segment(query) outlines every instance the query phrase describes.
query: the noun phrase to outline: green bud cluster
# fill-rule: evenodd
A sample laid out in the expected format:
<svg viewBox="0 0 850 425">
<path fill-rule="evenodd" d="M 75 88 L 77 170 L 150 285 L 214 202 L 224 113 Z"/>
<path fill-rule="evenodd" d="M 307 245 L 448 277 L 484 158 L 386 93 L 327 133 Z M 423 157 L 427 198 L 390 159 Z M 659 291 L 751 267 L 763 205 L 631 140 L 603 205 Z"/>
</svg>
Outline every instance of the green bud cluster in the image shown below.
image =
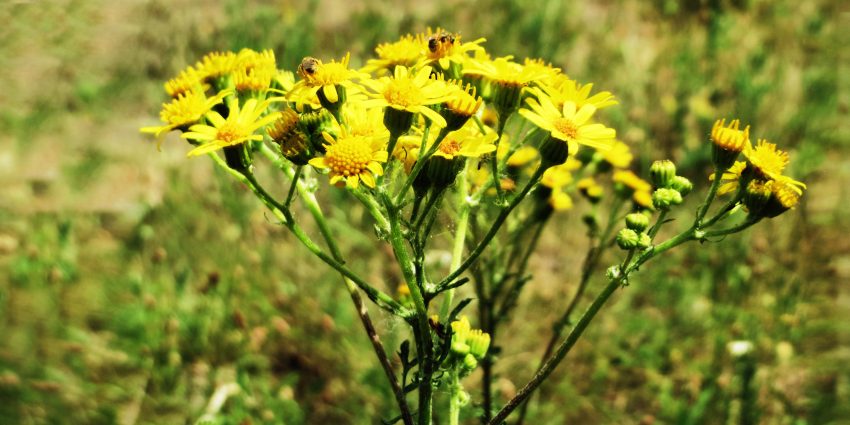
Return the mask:
<svg viewBox="0 0 850 425">
<path fill-rule="evenodd" d="M 451 323 L 452 332 L 452 338 L 450 348 L 451 354 L 447 360 L 451 365 L 459 365 L 462 370 L 467 373 L 475 369 L 480 361 L 486 356 L 490 343 L 490 335 L 478 329 L 472 329 L 467 318 L 464 316 L 459 319 Z"/>
<path fill-rule="evenodd" d="M 685 177 L 676 175 L 676 166 L 671 160 L 660 160 L 653 163 L 650 168 L 650 175 L 652 182 L 656 189 L 652 195 L 652 201 L 654 209 L 667 210 L 672 206 L 681 204 L 684 196 L 688 195 L 693 189 L 693 184 Z"/>
</svg>

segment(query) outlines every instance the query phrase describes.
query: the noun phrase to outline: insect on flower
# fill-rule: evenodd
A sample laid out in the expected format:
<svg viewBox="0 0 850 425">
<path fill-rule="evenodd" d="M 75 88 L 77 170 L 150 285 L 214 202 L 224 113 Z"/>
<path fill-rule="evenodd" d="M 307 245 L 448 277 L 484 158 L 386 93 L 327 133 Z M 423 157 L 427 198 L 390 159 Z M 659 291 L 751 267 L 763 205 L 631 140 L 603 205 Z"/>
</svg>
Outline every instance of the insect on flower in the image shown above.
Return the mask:
<svg viewBox="0 0 850 425">
<path fill-rule="evenodd" d="M 313 57 L 305 57 L 302 61 L 298 68 L 298 73 L 303 77 L 306 75 L 312 75 L 316 73 L 321 63 L 319 60 Z"/>
<path fill-rule="evenodd" d="M 429 50 L 433 53 L 437 53 L 441 49 L 446 49 L 455 43 L 456 39 L 456 35 L 446 32 L 442 32 L 429 36 L 428 41 L 428 46 Z"/>
</svg>

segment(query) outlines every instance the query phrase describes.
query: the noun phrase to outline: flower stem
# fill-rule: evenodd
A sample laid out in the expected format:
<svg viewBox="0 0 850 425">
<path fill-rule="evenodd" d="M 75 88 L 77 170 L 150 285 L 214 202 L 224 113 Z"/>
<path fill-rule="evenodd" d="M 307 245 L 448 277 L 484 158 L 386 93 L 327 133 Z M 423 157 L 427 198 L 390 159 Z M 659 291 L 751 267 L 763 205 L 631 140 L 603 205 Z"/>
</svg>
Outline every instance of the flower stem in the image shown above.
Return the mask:
<svg viewBox="0 0 850 425">
<path fill-rule="evenodd" d="M 532 176 L 525 186 L 511 201 L 508 205 L 504 207 L 491 226 L 489 230 L 482 239 L 475 247 L 465 261 L 438 284 L 436 291 L 439 292 L 441 288 L 449 284 L 473 264 L 495 236 L 507 218 L 538 182 L 546 169 L 539 167 Z"/>
<path fill-rule="evenodd" d="M 460 397 L 460 393 L 462 389 L 457 370 L 452 370 L 449 374 L 450 403 L 449 408 L 449 425 L 459 425 L 460 406 L 461 402 Z"/>
<path fill-rule="evenodd" d="M 695 223 L 697 228 L 702 228 L 702 221 L 715 197 L 719 187 L 721 183 L 721 178 L 724 171 L 718 167 L 715 171 L 713 180 L 708 193 L 704 202 L 700 207 L 697 212 L 696 219 Z"/>
<path fill-rule="evenodd" d="M 458 178 L 457 195 L 457 204 L 460 209 L 460 215 L 456 223 L 455 237 L 453 242 L 452 253 L 452 258 L 450 266 L 450 270 L 455 270 L 460 266 L 465 244 L 469 221 L 471 208 L 466 199 L 468 195 L 468 182 L 466 177 L 469 165 L 467 160 Z M 442 304 L 440 318 L 447 318 L 451 310 L 454 292 L 454 288 L 446 291 Z"/>
<path fill-rule="evenodd" d="M 405 240 L 400 223 L 399 210 L 389 207 L 390 241 L 397 261 L 400 266 L 416 310 L 415 321 L 417 340 L 417 350 L 420 372 L 418 425 L 425 425 L 430 424 L 432 404 L 432 389 L 433 365 L 431 360 L 432 354 L 432 341 L 428 319 L 427 306 L 421 288 L 424 282 L 419 282 L 410 253 L 405 245 Z"/>
</svg>

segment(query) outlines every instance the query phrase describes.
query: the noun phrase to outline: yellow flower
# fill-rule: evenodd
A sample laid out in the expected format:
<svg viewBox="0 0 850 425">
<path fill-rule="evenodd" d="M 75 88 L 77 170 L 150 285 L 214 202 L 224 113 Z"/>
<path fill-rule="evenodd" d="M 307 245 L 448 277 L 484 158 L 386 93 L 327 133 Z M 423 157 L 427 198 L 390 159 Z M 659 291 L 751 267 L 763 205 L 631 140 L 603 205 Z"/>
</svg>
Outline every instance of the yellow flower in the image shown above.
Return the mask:
<svg viewBox="0 0 850 425">
<path fill-rule="evenodd" d="M 582 85 L 575 81 L 570 79 L 564 75 L 557 75 L 552 78 L 553 82 L 550 84 L 541 84 L 539 88 L 535 88 L 530 91 L 537 97 L 548 96 L 550 100 L 558 109 L 562 108 L 563 104 L 570 101 L 575 103 L 578 109 L 589 103 L 598 109 L 602 109 L 610 106 L 618 104 L 612 93 L 605 91 L 590 96 L 593 84 Z"/>
<path fill-rule="evenodd" d="M 628 145 L 620 141 L 615 141 L 609 150 L 600 150 L 598 151 L 602 158 L 612 166 L 616 168 L 628 168 L 633 159 L 633 156 Z"/>
<path fill-rule="evenodd" d="M 630 170 L 618 170 L 613 173 L 612 179 L 615 183 L 619 183 L 626 193 L 631 193 L 632 198 L 635 203 L 646 208 L 652 208 L 652 201 L 651 197 L 652 185 L 639 177 Z"/>
<path fill-rule="evenodd" d="M 446 84 L 451 93 L 452 97 L 443 103 L 441 114 L 447 122 L 447 128 L 450 130 L 457 130 L 467 123 L 470 118 L 477 113 L 483 104 L 483 100 L 480 96 L 476 96 L 476 89 L 469 84 L 464 85 L 460 80 L 449 80 Z M 442 81 L 442 74 L 438 77 L 438 81 Z"/>
<path fill-rule="evenodd" d="M 463 62 L 469 52 L 484 51 L 483 47 L 479 45 L 485 41 L 483 37 L 467 43 L 461 43 L 461 36 L 457 34 L 449 33 L 439 27 L 433 31 L 429 28 L 427 34 L 420 38 L 425 44 L 426 59 L 425 64 L 433 64 L 435 61 L 443 71 L 447 70 L 451 67 L 451 62 L 459 63 Z"/>
<path fill-rule="evenodd" d="M 343 111 L 342 117 L 344 121 L 348 126 L 349 134 L 356 136 L 361 136 L 378 140 L 388 141 L 389 136 L 389 132 L 382 123 L 383 111 L 379 108 L 364 108 L 360 102 L 353 102 L 347 104 Z"/>
<path fill-rule="evenodd" d="M 722 182 L 717 191 L 717 195 L 723 195 L 737 190 L 741 176 L 746 167 L 746 162 L 740 161 L 736 161 L 733 165 L 722 174 L 721 179 Z M 713 181 L 715 176 L 712 173 L 708 178 Z"/>
<path fill-rule="evenodd" d="M 570 209 L 574 206 L 571 197 L 564 191 L 564 187 L 570 184 L 573 180 L 571 169 L 572 165 L 567 163 L 549 167 L 544 173 L 541 180 L 542 185 L 551 189 L 551 192 L 548 199 L 548 204 L 556 211 L 565 211 Z"/>
<path fill-rule="evenodd" d="M 570 170 L 570 166 L 566 164 L 561 164 L 549 168 L 545 171 L 541 179 L 541 184 L 547 187 L 554 189 L 563 187 L 572 182 L 573 178 Z"/>
<path fill-rule="evenodd" d="M 506 161 L 506 165 L 510 167 L 522 167 L 531 163 L 538 158 L 538 152 L 534 147 L 528 146 L 522 146 L 513 153 Z M 499 148 L 499 153 L 498 157 L 501 158 L 508 153 L 510 147 L 509 143 L 500 143 Z M 503 135 L 503 141 L 505 138 Z"/>
<path fill-rule="evenodd" d="M 760 179 L 779 181 L 794 189 L 798 194 L 802 194 L 802 189 L 806 188 L 806 185 L 782 174 L 789 161 L 788 153 L 778 149 L 776 145 L 763 139 L 758 141 L 755 147 L 748 144 L 745 148 L 743 152 L 756 177 Z"/>
<path fill-rule="evenodd" d="M 439 147 L 434 154 L 448 159 L 452 159 L 459 156 L 470 158 L 478 158 L 484 155 L 495 151 L 496 147 L 494 143 L 498 137 L 495 132 L 489 131 L 485 134 L 481 134 L 480 130 L 475 125 L 467 125 L 458 130 L 448 133 L 441 142 Z"/>
<path fill-rule="evenodd" d="M 343 131 L 337 140 L 324 131 L 323 136 L 327 143 L 324 157 L 311 159 L 308 164 L 319 169 L 329 169 L 330 183 L 336 185 L 344 185 L 353 189 L 358 187 L 361 181 L 370 188 L 374 188 L 376 184 L 375 177 L 383 174 L 383 168 L 381 164 L 387 162 L 388 156 L 384 143 L 362 136 L 354 136 Z"/>
<path fill-rule="evenodd" d="M 737 153 L 742 152 L 749 143 L 749 131 L 750 127 L 748 126 L 743 130 L 739 130 L 740 121 L 736 119 L 731 121 L 728 126 L 725 123 L 725 119 L 716 120 L 712 128 L 711 137 L 712 142 L 720 148 L 724 150 Z"/>
<path fill-rule="evenodd" d="M 541 76 L 536 80 L 541 83 L 549 83 L 555 80 L 557 77 L 562 76 L 560 68 L 552 66 L 550 63 L 546 63 L 543 59 L 536 59 L 526 58 L 523 64 L 528 73 L 535 74 L 541 74 Z"/>
<path fill-rule="evenodd" d="M 484 155 L 495 151 L 496 147 L 494 143 L 498 137 L 495 132 L 489 129 L 486 134 L 482 134 L 477 126 L 469 124 L 458 130 L 449 132 L 441 142 L 434 155 L 449 159 L 453 159 L 457 157 L 478 158 Z M 422 135 L 413 134 L 400 137 L 397 149 L 396 156 L 403 160 L 410 156 L 417 160 L 422 139 Z M 430 132 L 426 145 L 426 149 L 432 146 L 437 136 L 434 132 Z M 405 152 L 399 152 L 400 148 Z"/>
<path fill-rule="evenodd" d="M 493 60 L 481 59 L 474 59 L 465 61 L 465 66 L 463 70 L 463 75 L 479 75 L 484 77 L 492 83 L 501 86 L 523 87 L 527 85 L 531 82 L 546 78 L 551 72 L 536 66 L 524 66 L 516 62 L 512 61 L 512 57 L 508 56 Z"/>
<path fill-rule="evenodd" d="M 249 99 L 241 108 L 237 102 L 232 103 L 227 119 L 223 118 L 218 112 L 212 111 L 205 115 L 211 125 L 199 124 L 191 126 L 188 132 L 181 134 L 183 138 L 194 140 L 203 143 L 189 152 L 187 156 L 196 156 L 229 146 L 237 145 L 251 140 L 256 141 L 262 140 L 263 136 L 255 133 L 257 129 L 264 127 L 278 118 L 278 114 L 270 114 L 264 117 L 260 117 L 269 106 L 269 101 L 259 102 L 255 99 Z"/>
<path fill-rule="evenodd" d="M 802 193 L 799 187 L 782 181 L 772 181 L 771 188 L 772 198 L 778 202 L 782 209 L 786 210 L 795 207 L 798 203 Z"/>
<path fill-rule="evenodd" d="M 158 137 L 165 133 L 177 128 L 187 127 L 198 122 L 217 104 L 221 102 L 224 97 L 231 93 L 228 91 L 224 91 L 211 98 L 207 98 L 203 92 L 193 91 L 179 94 L 175 99 L 168 103 L 163 103 L 163 108 L 160 114 L 160 118 L 167 125 L 155 127 L 145 127 L 140 130 L 145 133 L 151 133 Z"/>
<path fill-rule="evenodd" d="M 203 92 L 210 87 L 204 83 L 205 76 L 193 67 L 189 66 L 178 74 L 179 75 L 165 83 L 164 86 L 165 90 L 171 97 L 176 98 L 180 95 L 193 91 Z"/>
<path fill-rule="evenodd" d="M 425 54 L 425 49 L 421 35 L 417 36 L 409 35 L 404 35 L 397 42 L 379 44 L 375 49 L 378 59 L 369 59 L 366 66 L 361 69 L 362 72 L 374 72 L 380 70 L 387 70 L 391 71 L 397 66 L 413 67 Z"/>
<path fill-rule="evenodd" d="M 350 60 L 350 53 L 348 53 L 338 62 L 334 60 L 328 63 L 324 63 L 319 59 L 308 57 L 303 59 L 301 64 L 298 69 L 298 73 L 302 80 L 296 86 L 305 86 L 309 88 L 308 92 L 317 94 L 320 89 L 326 99 L 331 103 L 337 103 L 341 97 L 338 91 L 338 85 L 350 89 L 355 88 L 351 80 L 368 78 L 368 75 L 348 68 Z"/>
<path fill-rule="evenodd" d="M 422 68 L 414 74 L 406 66 L 396 66 L 393 78 L 385 77 L 374 80 L 365 80 L 360 83 L 374 92 L 369 94 L 372 98 L 363 102 L 363 107 L 388 107 L 398 110 L 413 113 L 420 113 L 433 121 L 436 126 L 443 127 L 447 125 L 445 119 L 436 112 L 428 107 L 450 100 L 454 95 L 451 89 L 443 82 L 430 79 L 432 68 L 428 66 Z"/>
<path fill-rule="evenodd" d="M 268 89 L 272 80 L 278 74 L 274 52 L 269 49 L 259 52 L 248 49 L 244 49 L 237 55 L 237 63 L 231 74 L 233 78 L 233 83 L 238 91 L 262 91 Z"/>
<path fill-rule="evenodd" d="M 207 79 L 213 79 L 228 75 L 235 70 L 238 64 L 238 55 L 232 52 L 210 52 L 201 59 L 195 66 L 202 75 Z"/>
<path fill-rule="evenodd" d="M 571 101 L 565 102 L 560 112 L 545 95 L 536 100 L 530 98 L 526 100 L 530 109 L 521 108 L 518 113 L 542 129 L 549 131 L 552 137 L 567 143 L 571 154 L 576 154 L 579 144 L 588 146 L 598 149 L 610 149 L 616 136 L 616 131 L 598 123 L 590 124 L 588 122 L 595 112 L 597 108 L 591 104 L 586 104 L 577 110 L 576 104 Z"/>
</svg>

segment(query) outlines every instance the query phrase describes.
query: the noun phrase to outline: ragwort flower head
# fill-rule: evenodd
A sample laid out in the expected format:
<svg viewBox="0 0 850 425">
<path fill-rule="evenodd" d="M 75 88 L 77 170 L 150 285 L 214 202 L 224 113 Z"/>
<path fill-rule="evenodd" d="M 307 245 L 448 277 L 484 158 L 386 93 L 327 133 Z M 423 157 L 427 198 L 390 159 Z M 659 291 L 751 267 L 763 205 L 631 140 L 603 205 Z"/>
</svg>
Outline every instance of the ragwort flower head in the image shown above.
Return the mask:
<svg viewBox="0 0 850 425">
<path fill-rule="evenodd" d="M 388 158 L 385 144 L 368 137 L 352 135 L 342 131 L 339 137 L 335 139 L 328 133 L 322 133 L 326 143 L 325 147 L 326 151 L 324 157 L 311 159 L 308 163 L 318 169 L 325 169 L 329 170 L 330 183 L 339 186 L 343 185 L 356 190 L 361 182 L 370 188 L 374 188 L 376 184 L 376 176 L 383 175 L 383 168 L 381 164 L 386 162 Z"/>
<path fill-rule="evenodd" d="M 176 98 L 181 95 L 193 91 L 205 92 L 210 86 L 204 82 L 205 76 L 204 74 L 193 67 L 190 66 L 183 70 L 175 77 L 165 83 L 164 86 L 165 90 L 172 98 Z"/>
<path fill-rule="evenodd" d="M 724 170 L 732 166 L 740 153 L 750 144 L 749 137 L 749 125 L 740 131 L 740 121 L 736 119 L 731 121 L 727 127 L 724 119 L 716 121 L 712 128 L 710 138 L 713 143 L 712 156 L 716 167 Z"/>
<path fill-rule="evenodd" d="M 612 93 L 605 91 L 597 93 L 591 96 L 593 83 L 582 85 L 562 74 L 551 77 L 552 83 L 541 83 L 538 88 L 533 89 L 532 93 L 539 97 L 543 95 L 548 96 L 551 102 L 559 109 L 568 101 L 573 101 L 580 110 L 585 104 L 590 104 L 599 109 L 603 109 L 618 104 L 618 102 Z"/>
<path fill-rule="evenodd" d="M 226 76 L 233 72 L 239 64 L 239 57 L 236 53 L 229 52 L 211 52 L 205 55 L 195 66 L 198 70 L 208 81 Z"/>
<path fill-rule="evenodd" d="M 403 36 L 397 41 L 389 43 L 381 43 L 375 49 L 378 58 L 368 60 L 366 65 L 360 70 L 363 72 L 387 71 L 392 72 L 396 66 L 412 67 L 418 63 L 425 55 L 425 51 L 424 42 L 421 35 L 414 36 L 409 34 Z"/>
<path fill-rule="evenodd" d="M 145 127 L 140 130 L 145 133 L 151 133 L 158 137 L 165 133 L 175 129 L 185 129 L 201 120 L 213 107 L 221 102 L 223 98 L 230 94 L 230 91 L 224 91 L 211 98 L 207 98 L 203 92 L 195 91 L 190 91 L 185 93 L 181 93 L 169 103 L 163 103 L 163 108 L 160 113 L 160 118 L 166 125 L 153 127 Z"/>
<path fill-rule="evenodd" d="M 396 66 L 393 77 L 382 77 L 378 79 L 361 81 L 362 84 L 371 90 L 369 94 L 372 98 L 363 102 L 363 107 L 383 107 L 411 113 L 419 113 L 431 120 L 439 127 L 447 126 L 445 119 L 438 113 L 429 107 L 452 99 L 455 95 L 445 82 L 435 80 L 430 78 L 432 68 L 428 66 L 423 67 L 414 73 L 405 66 Z"/>
<path fill-rule="evenodd" d="M 182 138 L 194 140 L 202 144 L 189 152 L 189 157 L 204 154 L 229 146 L 234 146 L 250 141 L 260 141 L 264 136 L 256 134 L 256 130 L 266 126 L 278 118 L 278 114 L 272 114 L 262 117 L 269 105 L 269 101 L 259 102 L 255 99 L 249 99 L 241 108 L 237 101 L 229 105 L 230 109 L 226 119 L 216 111 L 211 111 L 205 115 L 211 125 L 197 124 L 190 127 L 188 132 L 182 134 Z"/>
<path fill-rule="evenodd" d="M 520 109 L 519 113 L 524 117 L 542 129 L 550 132 L 551 137 L 564 142 L 568 144 L 568 149 L 571 154 L 575 154 L 578 150 L 578 145 L 583 145 L 602 150 L 611 149 L 616 135 L 616 131 L 601 124 L 589 122 L 596 110 L 592 104 L 585 104 L 578 110 L 574 102 L 570 101 L 565 102 L 561 110 L 557 109 L 545 95 L 537 100 L 530 98 L 526 101 L 529 107 Z"/>
<path fill-rule="evenodd" d="M 239 92 L 246 91 L 260 92 L 269 88 L 273 78 L 278 74 L 276 63 L 275 55 L 273 51 L 269 49 L 258 52 L 248 49 L 243 49 L 237 56 L 236 65 L 231 73 L 234 85 Z"/>
<path fill-rule="evenodd" d="M 304 58 L 298 69 L 298 73 L 302 80 L 299 84 L 308 87 L 308 92 L 317 94 L 320 90 L 322 95 L 329 103 L 333 104 L 337 103 L 345 94 L 339 92 L 343 89 L 352 89 L 356 87 L 352 80 L 369 78 L 367 74 L 354 70 L 348 68 L 350 60 L 350 53 L 348 53 L 339 61 L 332 60 L 331 62 L 325 63 L 318 59 L 310 57 Z"/>
</svg>

